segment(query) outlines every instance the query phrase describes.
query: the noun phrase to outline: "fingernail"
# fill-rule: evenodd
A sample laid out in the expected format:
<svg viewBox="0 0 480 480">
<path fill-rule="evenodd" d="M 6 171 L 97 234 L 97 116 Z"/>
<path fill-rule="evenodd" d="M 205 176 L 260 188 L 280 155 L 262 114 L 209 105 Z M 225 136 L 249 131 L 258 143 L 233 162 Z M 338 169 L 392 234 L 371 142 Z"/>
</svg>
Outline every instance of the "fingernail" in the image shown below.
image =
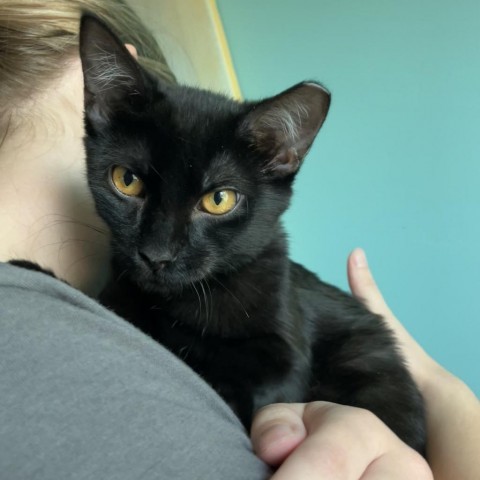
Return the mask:
<svg viewBox="0 0 480 480">
<path fill-rule="evenodd" d="M 262 438 L 268 436 L 270 441 L 277 440 L 277 439 L 292 435 L 294 433 L 294 429 L 290 425 L 284 424 L 276 424 L 270 426 L 264 430 L 261 434 Z"/>
<path fill-rule="evenodd" d="M 368 266 L 368 264 L 365 252 L 362 249 L 358 248 L 354 250 L 353 255 L 353 260 L 356 267 L 363 268 Z"/>
</svg>

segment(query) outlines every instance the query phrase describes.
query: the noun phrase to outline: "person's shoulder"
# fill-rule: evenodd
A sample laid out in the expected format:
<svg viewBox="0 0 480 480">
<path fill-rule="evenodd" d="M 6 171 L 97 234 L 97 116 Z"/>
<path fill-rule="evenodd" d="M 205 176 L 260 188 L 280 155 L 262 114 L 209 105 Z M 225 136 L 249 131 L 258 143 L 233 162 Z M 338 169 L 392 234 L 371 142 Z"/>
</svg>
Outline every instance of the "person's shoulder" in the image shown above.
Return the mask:
<svg viewBox="0 0 480 480">
<path fill-rule="evenodd" d="M 40 272 L 48 275 L 52 277 L 57 278 L 53 272 L 52 270 L 42 267 L 38 264 L 34 262 L 28 260 L 18 259 L 14 259 L 16 260 L 11 260 L 7 263 L 24 269 Z"/>
</svg>

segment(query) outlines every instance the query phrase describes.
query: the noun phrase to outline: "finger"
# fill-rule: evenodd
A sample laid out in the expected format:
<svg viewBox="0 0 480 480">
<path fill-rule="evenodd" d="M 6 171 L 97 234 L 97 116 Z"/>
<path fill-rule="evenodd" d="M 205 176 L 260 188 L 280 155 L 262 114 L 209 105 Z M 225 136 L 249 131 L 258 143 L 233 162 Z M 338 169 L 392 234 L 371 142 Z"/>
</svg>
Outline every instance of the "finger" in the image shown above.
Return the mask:
<svg viewBox="0 0 480 480">
<path fill-rule="evenodd" d="M 332 404 L 325 402 L 312 402 L 304 406 L 303 419 L 309 435 L 289 456 L 274 475 L 271 480 L 312 480 L 316 479 L 327 480 L 337 480 L 360 479 L 368 466 L 373 460 L 383 454 L 396 436 L 372 414 L 364 410 Z"/>
<path fill-rule="evenodd" d="M 252 425 L 251 432 L 252 445 L 257 456 L 267 463 L 272 466 L 279 466 L 288 456 L 306 437 L 306 430 L 302 418 L 303 410 L 303 406 L 299 404 L 273 404 L 263 408 L 257 412 Z"/>
<path fill-rule="evenodd" d="M 370 271 L 365 253 L 362 249 L 357 248 L 349 256 L 347 265 L 348 281 L 353 295 L 364 302 L 367 307 L 373 312 L 382 315 L 391 315 L 390 310 L 383 298 Z"/>
<path fill-rule="evenodd" d="M 395 333 L 402 346 L 411 343 L 410 336 L 392 312 L 386 303 L 377 285 L 369 268 L 365 253 L 362 249 L 356 248 L 350 255 L 348 259 L 348 278 L 351 290 L 354 296 L 363 301 L 365 305 L 369 310 L 382 316 L 386 323 Z"/>
</svg>

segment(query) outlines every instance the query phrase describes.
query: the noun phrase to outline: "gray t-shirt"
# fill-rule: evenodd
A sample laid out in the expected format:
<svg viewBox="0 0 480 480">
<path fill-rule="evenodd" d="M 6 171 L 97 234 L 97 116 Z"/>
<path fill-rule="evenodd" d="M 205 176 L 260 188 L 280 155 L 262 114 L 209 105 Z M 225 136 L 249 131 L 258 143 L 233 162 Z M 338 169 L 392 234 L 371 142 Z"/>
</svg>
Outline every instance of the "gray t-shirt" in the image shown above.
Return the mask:
<svg viewBox="0 0 480 480">
<path fill-rule="evenodd" d="M 248 436 L 236 417 L 222 399 L 186 365 L 157 343 L 82 293 L 47 275 L 0 262 L 0 477 L 9 480 L 93 479 L 97 480 L 176 479 L 224 480 L 269 478 L 270 471 L 252 452 Z"/>
</svg>

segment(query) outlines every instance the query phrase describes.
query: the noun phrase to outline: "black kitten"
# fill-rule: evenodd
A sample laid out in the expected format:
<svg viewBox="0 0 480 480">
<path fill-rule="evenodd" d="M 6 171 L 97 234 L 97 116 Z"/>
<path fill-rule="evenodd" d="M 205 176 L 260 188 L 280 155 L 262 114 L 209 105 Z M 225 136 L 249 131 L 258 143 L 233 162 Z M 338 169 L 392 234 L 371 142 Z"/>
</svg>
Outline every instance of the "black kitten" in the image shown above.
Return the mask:
<svg viewBox="0 0 480 480">
<path fill-rule="evenodd" d="M 374 412 L 408 444 L 423 452 L 425 437 L 423 406 L 421 397 L 398 352 L 394 338 L 381 319 L 349 295 L 320 281 L 315 275 L 288 259 L 286 241 L 280 218 L 290 202 L 292 182 L 328 111 L 330 96 L 318 83 L 303 82 L 272 98 L 257 102 L 238 102 L 198 89 L 163 84 L 138 65 L 118 39 L 94 17 L 84 16 L 81 26 L 80 49 L 85 81 L 86 146 L 89 181 L 99 214 L 111 228 L 114 276 L 101 298 L 104 303 L 174 352 L 200 374 L 225 398 L 248 428 L 254 411 L 268 403 L 325 400 L 366 408 Z"/>
</svg>

